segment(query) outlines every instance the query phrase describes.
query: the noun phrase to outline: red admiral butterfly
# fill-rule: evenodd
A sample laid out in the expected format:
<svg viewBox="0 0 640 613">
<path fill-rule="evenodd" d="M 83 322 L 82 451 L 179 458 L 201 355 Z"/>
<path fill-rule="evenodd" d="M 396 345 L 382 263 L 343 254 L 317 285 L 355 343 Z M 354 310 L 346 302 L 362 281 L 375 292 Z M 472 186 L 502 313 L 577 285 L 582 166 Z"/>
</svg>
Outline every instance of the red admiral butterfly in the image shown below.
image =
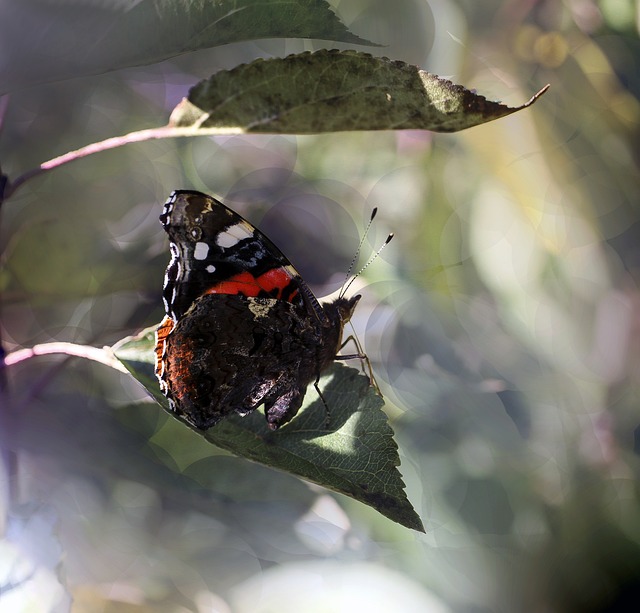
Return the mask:
<svg viewBox="0 0 640 613">
<path fill-rule="evenodd" d="M 163 293 L 166 315 L 156 333 L 156 375 L 173 411 L 198 429 L 207 429 L 232 412 L 245 416 L 263 404 L 269 429 L 274 430 L 294 418 L 302 403 L 309 383 L 318 381 L 320 375 L 335 359 L 364 356 L 338 356 L 344 326 L 350 319 L 361 295 L 348 299 L 342 296 L 321 305 L 285 256 L 267 237 L 236 213 L 214 198 L 195 191 L 180 190 L 172 192 L 159 219 L 170 238 L 171 260 L 165 273 Z"/>
</svg>

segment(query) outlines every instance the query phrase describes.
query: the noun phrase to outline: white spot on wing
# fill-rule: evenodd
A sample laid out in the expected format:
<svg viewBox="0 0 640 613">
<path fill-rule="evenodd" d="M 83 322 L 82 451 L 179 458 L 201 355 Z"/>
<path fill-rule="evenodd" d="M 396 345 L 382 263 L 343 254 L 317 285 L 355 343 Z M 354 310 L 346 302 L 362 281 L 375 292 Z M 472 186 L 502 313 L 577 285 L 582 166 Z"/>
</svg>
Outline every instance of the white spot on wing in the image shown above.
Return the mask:
<svg viewBox="0 0 640 613">
<path fill-rule="evenodd" d="M 209 273 L 211 273 L 215 272 L 216 268 L 214 265 L 211 264 L 206 267 L 206 271 Z"/>
<path fill-rule="evenodd" d="M 219 246 L 223 248 L 229 248 L 234 246 L 242 240 L 253 237 L 253 229 L 247 222 L 241 222 L 230 227 L 224 232 L 220 233 L 216 241 Z"/>
<path fill-rule="evenodd" d="M 194 255 L 195 260 L 204 260 L 207 258 L 209 247 L 206 243 L 202 242 L 198 242 L 195 244 Z"/>
</svg>

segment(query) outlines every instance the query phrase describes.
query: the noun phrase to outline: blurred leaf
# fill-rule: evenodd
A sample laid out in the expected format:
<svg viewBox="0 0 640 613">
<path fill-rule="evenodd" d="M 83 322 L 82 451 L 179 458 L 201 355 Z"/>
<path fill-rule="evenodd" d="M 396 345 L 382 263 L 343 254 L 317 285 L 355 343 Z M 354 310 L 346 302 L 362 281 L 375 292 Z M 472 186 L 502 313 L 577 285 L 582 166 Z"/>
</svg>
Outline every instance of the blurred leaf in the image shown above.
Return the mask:
<svg viewBox="0 0 640 613">
<path fill-rule="evenodd" d="M 111 250 L 109 259 L 104 257 L 105 250 L 111 247 L 107 237 L 100 235 L 98 229 L 80 219 L 74 219 L 71 212 L 66 211 L 67 219 L 49 217 L 37 218 L 24 225 L 20 232 L 16 233 L 5 256 L 5 265 L 0 276 L 0 290 L 4 291 L 5 304 L 10 304 L 29 296 L 31 305 L 43 302 L 49 305 L 52 298 L 61 298 L 65 301 L 78 297 L 106 295 L 121 291 L 139 290 L 146 282 L 151 287 L 152 278 L 140 266 L 147 257 L 143 250 L 145 243 L 125 250 Z"/>
<path fill-rule="evenodd" d="M 186 98 L 172 112 L 170 126 L 205 128 L 239 128 L 246 132 L 279 133 L 312 133 L 360 130 L 422 129 L 443 132 L 458 131 L 509 115 L 532 104 L 547 88 L 542 90 L 522 106 L 513 108 L 486 99 L 460 86 L 408 64 L 353 51 L 322 50 L 244 64 L 228 71 L 221 71 L 193 87 Z"/>
<path fill-rule="evenodd" d="M 109 3 L 81 0 L 63 3 L 36 1 L 10 0 L 4 4 L 0 21 L 0 56 L 15 59 L 1 63 L 0 80 L 3 93 L 37 83 L 102 73 L 127 67 L 154 63 L 189 52 L 239 41 L 268 38 L 311 38 L 359 44 L 372 44 L 351 33 L 334 14 L 325 0 L 290 0 L 285 3 L 275 0 L 221 0 L 202 2 L 185 2 L 181 0 L 139 1 L 132 0 Z"/>
<path fill-rule="evenodd" d="M 382 410 L 383 402 L 370 385 L 368 379 L 354 370 L 336 363 L 320 381 L 324 397 L 330 409 L 331 426 L 328 430 L 325 425 L 326 411 L 320 399 L 308 400 L 316 395 L 310 391 L 300 414 L 290 423 L 276 432 L 269 431 L 263 414 L 257 411 L 243 418 L 234 414 L 207 431 L 196 431 L 207 440 L 221 448 L 259 463 L 291 473 L 370 505 L 388 518 L 409 528 L 424 531 L 421 521 L 406 496 L 402 479 L 397 467 L 400 463 L 392 431 Z M 168 403 L 161 393 L 153 372 L 155 337 L 155 328 L 149 328 L 135 337 L 126 338 L 113 347 L 115 354 L 163 407 L 169 412 Z"/>
</svg>

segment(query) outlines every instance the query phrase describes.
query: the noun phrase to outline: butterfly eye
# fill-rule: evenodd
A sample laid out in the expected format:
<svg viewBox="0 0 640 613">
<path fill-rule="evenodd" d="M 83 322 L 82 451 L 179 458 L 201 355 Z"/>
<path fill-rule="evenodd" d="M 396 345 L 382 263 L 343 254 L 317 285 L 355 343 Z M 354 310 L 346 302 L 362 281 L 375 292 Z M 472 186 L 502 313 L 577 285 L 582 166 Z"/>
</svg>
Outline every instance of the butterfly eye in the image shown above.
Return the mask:
<svg viewBox="0 0 640 613">
<path fill-rule="evenodd" d="M 198 241 L 201 237 L 202 235 L 202 231 L 200 227 L 194 227 L 191 231 L 190 233 L 194 240 Z"/>
</svg>

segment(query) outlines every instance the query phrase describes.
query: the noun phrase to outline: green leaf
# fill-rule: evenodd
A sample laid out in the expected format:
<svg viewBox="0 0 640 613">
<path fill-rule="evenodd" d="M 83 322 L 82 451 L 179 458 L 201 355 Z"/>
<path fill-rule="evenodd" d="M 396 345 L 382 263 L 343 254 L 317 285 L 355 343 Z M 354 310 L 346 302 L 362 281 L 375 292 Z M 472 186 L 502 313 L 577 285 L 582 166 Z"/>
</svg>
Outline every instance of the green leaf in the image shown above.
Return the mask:
<svg viewBox="0 0 640 613">
<path fill-rule="evenodd" d="M 513 108 L 491 101 L 460 86 L 408 64 L 354 51 L 322 50 L 266 60 L 259 60 L 217 73 L 193 87 L 186 98 L 174 109 L 169 125 L 176 127 L 221 128 L 236 128 L 248 133 L 313 133 L 355 130 L 425 129 L 442 132 L 458 131 L 509 115 L 532 104 L 547 88 L 542 90 L 522 106 Z"/>
<path fill-rule="evenodd" d="M 259 410 L 243 418 L 235 414 L 206 431 L 195 431 L 216 446 L 256 462 L 288 472 L 365 503 L 395 522 L 416 530 L 424 531 L 422 523 L 406 496 L 402 479 L 397 468 L 400 462 L 392 430 L 382 409 L 383 401 L 370 385 L 368 379 L 356 370 L 336 363 L 319 382 L 330 412 L 330 427 L 325 427 L 326 409 L 311 387 L 308 391 L 306 401 L 298 416 L 278 431 L 273 432 L 268 429 L 263 415 Z M 113 348 L 115 354 L 161 405 L 173 415 L 160 391 L 153 372 L 154 329 L 149 328 L 137 336 L 124 339 Z"/>
<path fill-rule="evenodd" d="M 324 0 L 201 0 L 195 1 L 175 0 L 100 2 L 93 0 L 76 0 L 72 2 L 46 2 L 34 0 L 9 0 L 3 8 L 0 20 L 0 40 L 5 53 L 11 53 L 12 60 L 0 64 L 0 94 L 37 83 L 102 73 L 127 67 L 150 64 L 193 51 L 240 41 L 268 38 L 311 38 L 359 44 L 373 44 L 350 33 Z"/>
</svg>

